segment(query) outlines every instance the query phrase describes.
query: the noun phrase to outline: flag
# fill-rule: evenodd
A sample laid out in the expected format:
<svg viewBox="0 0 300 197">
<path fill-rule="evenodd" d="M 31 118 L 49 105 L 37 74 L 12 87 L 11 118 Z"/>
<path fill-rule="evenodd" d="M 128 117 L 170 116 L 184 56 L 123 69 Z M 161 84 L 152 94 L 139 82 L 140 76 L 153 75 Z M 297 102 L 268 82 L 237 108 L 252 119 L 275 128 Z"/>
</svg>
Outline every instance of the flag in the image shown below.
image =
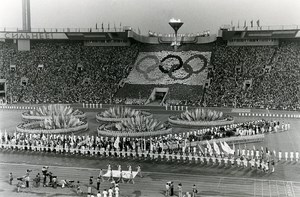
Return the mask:
<svg viewBox="0 0 300 197">
<path fill-rule="evenodd" d="M 231 21 L 231 26 L 233 26 L 233 21 Z"/>
<path fill-rule="evenodd" d="M 206 139 L 208 151 L 211 156 L 212 154 L 212 148 L 208 141 Z"/>
<path fill-rule="evenodd" d="M 110 24 L 108 22 L 108 31 L 110 28 Z"/>
<path fill-rule="evenodd" d="M 238 22 L 238 25 L 237 25 L 239 29 L 240 24 L 239 26 L 239 20 Z"/>
<path fill-rule="evenodd" d="M 120 137 L 118 135 L 114 143 L 114 146 L 117 150 L 119 147 Z"/>
<path fill-rule="evenodd" d="M 102 26 L 101 27 L 103 31 L 104 27 L 104 26 L 102 21 Z"/>
<path fill-rule="evenodd" d="M 251 20 L 250 25 L 251 23 L 251 27 L 253 27 L 253 20 Z"/>
<path fill-rule="evenodd" d="M 96 29 L 98 29 L 98 26 L 96 22 Z"/>
<path fill-rule="evenodd" d="M 260 20 L 258 20 L 256 21 L 258 28 L 260 25 Z"/>
<path fill-rule="evenodd" d="M 220 150 L 218 146 L 215 141 L 213 143 L 214 149 L 217 155 L 220 155 Z"/>
<path fill-rule="evenodd" d="M 138 28 L 138 34 L 141 34 L 140 28 Z"/>
<path fill-rule="evenodd" d="M 222 142 L 221 140 L 220 142 L 221 148 L 224 152 L 228 153 L 227 147 L 225 147 L 225 146 Z"/>
<path fill-rule="evenodd" d="M 247 27 L 246 20 L 244 22 L 244 28 L 246 28 Z"/>
<path fill-rule="evenodd" d="M 229 154 L 234 154 L 235 150 L 234 152 L 234 146 L 233 144 L 233 149 L 231 149 L 229 145 L 228 145 L 226 141 L 224 141 L 224 146 L 226 150 Z M 224 151 L 225 151 L 225 150 L 224 149 Z"/>
<path fill-rule="evenodd" d="M 152 139 L 150 136 L 150 151 L 153 152 L 153 148 Z"/>
<path fill-rule="evenodd" d="M 198 142 L 198 146 L 201 154 L 204 155 L 205 155 L 203 150 L 200 144 Z"/>
<path fill-rule="evenodd" d="M 122 23 L 120 21 L 120 29 L 122 27 Z"/>
</svg>

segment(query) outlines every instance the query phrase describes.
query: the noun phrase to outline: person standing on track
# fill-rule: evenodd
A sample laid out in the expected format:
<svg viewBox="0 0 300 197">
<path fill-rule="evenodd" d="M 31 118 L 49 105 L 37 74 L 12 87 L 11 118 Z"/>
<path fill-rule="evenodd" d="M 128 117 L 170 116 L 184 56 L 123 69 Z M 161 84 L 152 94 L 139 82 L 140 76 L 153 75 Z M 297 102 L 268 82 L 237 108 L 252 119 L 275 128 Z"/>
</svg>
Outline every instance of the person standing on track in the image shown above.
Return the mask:
<svg viewBox="0 0 300 197">
<path fill-rule="evenodd" d="M 178 185 L 178 197 L 182 197 L 182 196 L 183 192 L 182 194 L 183 189 L 182 188 L 182 184 L 180 182 Z"/>
<path fill-rule="evenodd" d="M 172 181 L 171 180 L 170 187 L 170 196 L 173 196 L 174 194 L 174 185 Z"/>
<path fill-rule="evenodd" d="M 130 171 L 129 181 L 128 179 L 127 183 L 130 183 L 131 180 L 132 184 L 134 184 L 133 176 L 133 173 L 134 172 Z"/>
<path fill-rule="evenodd" d="M 166 190 L 165 194 L 166 196 L 170 196 L 170 186 L 168 182 L 166 184 Z"/>
<path fill-rule="evenodd" d="M 97 177 L 97 189 L 99 192 L 100 188 L 100 184 L 101 180 L 100 177 Z"/>
<path fill-rule="evenodd" d="M 29 188 L 29 183 L 30 179 L 29 175 L 25 177 L 26 187 Z"/>
<path fill-rule="evenodd" d="M 9 174 L 9 184 L 12 185 L 13 177 L 13 175 L 11 171 Z"/>
<path fill-rule="evenodd" d="M 119 177 L 120 176 L 118 180 L 118 182 L 124 183 L 123 174 L 122 170 L 121 169 L 119 173 L 120 173 Z"/>
<path fill-rule="evenodd" d="M 117 185 L 115 188 L 115 197 L 119 197 L 119 192 L 120 194 L 119 188 Z"/>
<path fill-rule="evenodd" d="M 105 181 L 103 177 L 103 170 L 101 168 L 98 176 L 101 180 L 102 181 L 104 182 Z"/>
<path fill-rule="evenodd" d="M 198 193 L 195 183 L 192 188 L 192 197 L 196 197 L 196 193 Z"/>
<path fill-rule="evenodd" d="M 140 165 L 138 165 L 137 170 L 137 175 L 138 173 L 141 178 L 143 177 L 141 172 L 141 168 Z"/>
</svg>

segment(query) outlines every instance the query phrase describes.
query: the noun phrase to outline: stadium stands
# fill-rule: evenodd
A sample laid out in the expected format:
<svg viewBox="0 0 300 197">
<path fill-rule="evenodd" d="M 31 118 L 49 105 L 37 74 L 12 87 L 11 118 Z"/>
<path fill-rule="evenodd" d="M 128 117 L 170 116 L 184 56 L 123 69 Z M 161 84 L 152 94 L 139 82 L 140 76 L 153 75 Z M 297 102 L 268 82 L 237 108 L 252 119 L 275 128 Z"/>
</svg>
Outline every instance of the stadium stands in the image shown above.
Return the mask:
<svg viewBox="0 0 300 197">
<path fill-rule="evenodd" d="M 137 45 L 133 45 L 129 47 L 86 47 L 80 42 L 40 42 L 32 42 L 30 51 L 17 51 L 8 44 L 4 43 L 0 43 L 0 53 L 2 61 L 0 70 L 1 72 L 1 78 L 7 79 L 8 95 L 8 99 L 12 99 L 19 102 L 29 102 L 33 103 L 48 102 L 86 102 L 91 101 L 104 103 L 109 101 L 110 97 L 113 97 L 118 87 L 120 80 L 127 76 L 129 72 L 129 66 L 133 63 L 138 51 Z M 16 70 L 12 71 L 9 65 L 16 65 Z M 23 84 L 21 82 L 22 77 L 29 80 Z M 40 64 L 44 68 L 37 68 Z"/>
<path fill-rule="evenodd" d="M 213 54 L 212 61 L 215 70 L 211 73 L 212 81 L 210 88 L 206 90 L 205 99 L 206 105 L 211 106 L 228 106 L 265 108 L 288 109 L 295 109 L 299 108 L 299 82 L 300 72 L 299 61 L 300 43 L 296 42 L 282 42 L 279 47 L 229 47 L 224 44 L 217 44 Z"/>
<path fill-rule="evenodd" d="M 168 45 L 151 45 L 136 43 L 128 47 L 85 47 L 82 42 L 72 41 L 56 42 L 32 41 L 30 51 L 17 51 L 15 44 L 0 42 L 0 79 L 7 79 L 7 101 L 38 103 L 65 102 L 70 103 L 74 102 L 107 103 L 111 101 L 124 104 L 125 98 L 146 100 L 155 85 L 161 88 L 162 84 L 147 85 L 143 83 L 127 85 L 118 91 L 120 82 L 127 78 L 135 61 L 141 51 L 145 53 L 151 52 L 158 53 L 162 51 L 169 51 L 173 49 Z M 279 46 L 244 46 L 237 47 L 227 46 L 225 42 L 219 40 L 214 43 L 197 47 L 191 44 L 184 45 L 179 48 L 179 52 L 191 50 L 203 52 L 211 51 L 211 64 L 214 69 L 208 69 L 208 76 L 211 80 L 210 86 L 195 89 L 191 86 L 192 93 L 186 88 L 179 86 L 175 88 L 176 83 L 170 86 L 170 93 L 167 99 L 167 103 L 186 105 L 220 106 L 252 108 L 286 109 L 295 110 L 300 108 L 299 95 L 300 69 L 299 65 L 300 43 L 296 41 L 281 41 Z M 140 105 L 145 102 L 132 102 Z M 189 91 L 182 94 L 185 90 Z"/>
</svg>

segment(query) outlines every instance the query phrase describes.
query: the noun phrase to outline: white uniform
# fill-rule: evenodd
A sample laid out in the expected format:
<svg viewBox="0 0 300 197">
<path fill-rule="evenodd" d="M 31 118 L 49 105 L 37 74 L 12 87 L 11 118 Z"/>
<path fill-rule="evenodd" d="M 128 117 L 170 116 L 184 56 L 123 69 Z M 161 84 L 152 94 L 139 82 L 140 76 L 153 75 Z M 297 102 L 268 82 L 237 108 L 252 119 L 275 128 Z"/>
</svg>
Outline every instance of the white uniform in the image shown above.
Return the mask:
<svg viewBox="0 0 300 197">
<path fill-rule="evenodd" d="M 282 152 L 280 150 L 278 153 L 278 160 L 280 161 L 282 158 Z"/>
<path fill-rule="evenodd" d="M 287 162 L 288 159 L 288 152 L 285 152 L 285 158 Z"/>
<path fill-rule="evenodd" d="M 292 162 L 294 158 L 294 152 L 290 152 L 290 158 Z"/>
</svg>

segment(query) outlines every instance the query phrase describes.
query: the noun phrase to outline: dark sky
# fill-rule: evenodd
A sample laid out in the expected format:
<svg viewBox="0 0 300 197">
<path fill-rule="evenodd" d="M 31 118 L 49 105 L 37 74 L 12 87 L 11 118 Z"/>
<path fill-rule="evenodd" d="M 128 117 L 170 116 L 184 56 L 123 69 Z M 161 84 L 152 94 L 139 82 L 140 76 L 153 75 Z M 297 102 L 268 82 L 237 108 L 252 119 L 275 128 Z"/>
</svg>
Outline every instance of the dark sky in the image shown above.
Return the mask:
<svg viewBox="0 0 300 197">
<path fill-rule="evenodd" d="M 274 25 L 299 25 L 300 29 L 300 0 L 31 0 L 31 15 L 32 27 L 46 28 L 53 27 L 95 27 L 96 21 L 100 25 L 103 21 L 105 28 L 109 22 L 111 28 L 115 22 L 117 28 L 122 22 L 122 25 L 128 25 L 135 29 L 140 28 L 143 34 L 146 34 L 149 30 L 160 33 L 171 33 L 172 31 L 168 24 L 169 18 L 181 19 L 184 23 L 179 33 L 195 33 L 210 30 L 211 33 L 216 33 L 220 26 L 231 23 L 232 20 L 236 26 L 239 20 L 240 25 L 243 25 L 246 19 L 248 24 L 252 20 L 256 21 L 260 19 L 260 24 L 265 26 Z M 22 0 L 0 0 L 0 27 L 22 27 Z"/>
</svg>

